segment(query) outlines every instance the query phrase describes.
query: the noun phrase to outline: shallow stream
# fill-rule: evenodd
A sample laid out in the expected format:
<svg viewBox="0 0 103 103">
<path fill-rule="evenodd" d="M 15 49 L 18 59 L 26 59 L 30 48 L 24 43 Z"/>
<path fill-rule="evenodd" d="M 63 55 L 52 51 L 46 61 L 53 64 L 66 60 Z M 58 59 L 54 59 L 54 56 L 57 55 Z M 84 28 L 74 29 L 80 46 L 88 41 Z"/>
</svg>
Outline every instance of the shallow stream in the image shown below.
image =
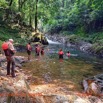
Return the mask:
<svg viewBox="0 0 103 103">
<path fill-rule="evenodd" d="M 103 60 L 92 56 L 88 54 L 82 52 L 70 47 L 66 47 L 65 45 L 60 44 L 58 45 L 52 44 L 45 47 L 45 55 L 43 56 L 38 57 L 40 58 L 34 56 L 34 50 L 32 53 L 32 61 L 27 63 L 23 65 L 23 69 L 26 69 L 27 73 L 29 73 L 34 77 L 34 81 L 32 81 L 32 84 L 36 85 L 45 84 L 54 84 L 58 87 L 62 87 L 67 91 L 82 91 L 83 89 L 81 83 L 82 85 L 82 80 L 89 77 L 99 74 L 103 73 Z M 64 59 L 63 61 L 59 61 L 58 56 L 58 51 L 61 47 L 65 53 L 64 55 Z M 70 51 L 71 55 L 69 59 L 68 58 L 66 55 L 67 51 Z M 19 53 L 19 55 L 23 55 L 27 56 L 27 54 L 25 53 Z"/>
</svg>

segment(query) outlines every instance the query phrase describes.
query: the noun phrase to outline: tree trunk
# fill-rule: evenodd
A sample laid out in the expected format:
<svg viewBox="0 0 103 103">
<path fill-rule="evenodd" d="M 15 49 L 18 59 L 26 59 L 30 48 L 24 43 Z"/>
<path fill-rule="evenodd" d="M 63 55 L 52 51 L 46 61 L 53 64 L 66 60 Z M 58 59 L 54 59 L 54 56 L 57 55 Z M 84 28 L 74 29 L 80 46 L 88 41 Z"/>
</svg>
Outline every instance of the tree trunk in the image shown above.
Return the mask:
<svg viewBox="0 0 103 103">
<path fill-rule="evenodd" d="M 30 14 L 29 23 L 29 24 L 32 29 L 32 19 Z"/>
<path fill-rule="evenodd" d="M 62 0 L 62 6 L 64 9 L 64 4 L 65 0 Z"/>
<path fill-rule="evenodd" d="M 18 6 L 19 4 L 18 8 L 19 12 L 21 10 L 20 7 L 21 9 L 20 4 L 21 6 L 21 0 L 18 0 Z"/>
<path fill-rule="evenodd" d="M 11 6 L 13 1 L 14 0 L 10 0 L 9 6 Z"/>
<path fill-rule="evenodd" d="M 37 30 L 37 8 L 38 0 L 36 0 L 36 6 L 35 17 L 35 33 Z"/>
</svg>

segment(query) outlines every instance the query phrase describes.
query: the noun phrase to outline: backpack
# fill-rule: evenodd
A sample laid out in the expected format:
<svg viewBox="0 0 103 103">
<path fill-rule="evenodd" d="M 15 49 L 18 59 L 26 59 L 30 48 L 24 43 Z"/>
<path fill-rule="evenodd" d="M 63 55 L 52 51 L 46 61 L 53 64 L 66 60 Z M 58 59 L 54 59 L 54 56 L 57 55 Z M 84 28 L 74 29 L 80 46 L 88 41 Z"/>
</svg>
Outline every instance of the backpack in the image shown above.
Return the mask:
<svg viewBox="0 0 103 103">
<path fill-rule="evenodd" d="M 2 45 L 2 49 L 5 50 L 9 48 L 7 41 L 6 43 L 5 41 Z"/>
</svg>

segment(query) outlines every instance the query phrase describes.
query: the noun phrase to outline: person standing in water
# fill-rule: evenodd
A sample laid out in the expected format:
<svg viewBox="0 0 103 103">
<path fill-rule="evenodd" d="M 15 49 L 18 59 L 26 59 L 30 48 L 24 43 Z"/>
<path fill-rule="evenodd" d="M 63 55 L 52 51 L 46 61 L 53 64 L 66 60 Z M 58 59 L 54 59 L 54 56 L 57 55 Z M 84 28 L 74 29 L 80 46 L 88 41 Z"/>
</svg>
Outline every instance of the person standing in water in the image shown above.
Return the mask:
<svg viewBox="0 0 103 103">
<path fill-rule="evenodd" d="M 66 54 L 69 60 L 70 56 L 70 54 L 69 50 Z"/>
<path fill-rule="evenodd" d="M 40 56 L 40 52 L 41 50 L 40 45 L 36 45 L 35 50 L 35 52 L 36 54 L 38 60 Z"/>
<path fill-rule="evenodd" d="M 32 59 L 31 58 L 31 53 L 32 49 L 30 41 L 27 45 L 27 48 L 28 60 Z"/>
<path fill-rule="evenodd" d="M 43 57 L 44 53 L 44 48 L 42 48 L 41 50 L 41 54 Z"/>
<path fill-rule="evenodd" d="M 63 59 L 63 57 L 64 53 L 62 49 L 60 49 L 58 53 L 59 57 L 59 60 L 62 61 Z"/>
</svg>

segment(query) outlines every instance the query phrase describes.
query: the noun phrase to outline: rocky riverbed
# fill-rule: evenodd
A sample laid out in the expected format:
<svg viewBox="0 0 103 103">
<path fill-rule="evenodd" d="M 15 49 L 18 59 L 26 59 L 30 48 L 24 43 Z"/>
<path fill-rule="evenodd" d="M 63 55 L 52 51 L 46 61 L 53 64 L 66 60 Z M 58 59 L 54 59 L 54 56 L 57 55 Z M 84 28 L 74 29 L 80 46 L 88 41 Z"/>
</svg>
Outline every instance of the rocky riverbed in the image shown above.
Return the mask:
<svg viewBox="0 0 103 103">
<path fill-rule="evenodd" d="M 6 76 L 6 60 L 4 55 L 0 56 L 0 90 L 0 103 L 103 103 L 103 99 L 102 96 L 93 96 L 83 92 L 76 92 L 66 90 L 66 87 L 63 87 L 59 85 L 56 85 L 56 81 L 55 80 L 55 84 L 50 83 L 49 84 L 47 80 L 46 82 L 45 80 L 38 84 L 33 83 L 35 82 L 39 82 L 40 80 L 40 78 L 35 77 L 37 76 L 32 76 L 31 72 L 28 70 L 26 70 L 22 69 L 22 67 L 23 63 L 28 62 L 26 57 L 20 56 L 15 56 L 16 60 L 16 67 L 15 71 L 17 75 L 15 78 L 13 78 L 10 76 Z M 45 73 L 44 78 L 44 79 L 49 80 L 50 78 Z M 35 62 L 35 61 L 36 60 L 32 61 Z"/>
</svg>

